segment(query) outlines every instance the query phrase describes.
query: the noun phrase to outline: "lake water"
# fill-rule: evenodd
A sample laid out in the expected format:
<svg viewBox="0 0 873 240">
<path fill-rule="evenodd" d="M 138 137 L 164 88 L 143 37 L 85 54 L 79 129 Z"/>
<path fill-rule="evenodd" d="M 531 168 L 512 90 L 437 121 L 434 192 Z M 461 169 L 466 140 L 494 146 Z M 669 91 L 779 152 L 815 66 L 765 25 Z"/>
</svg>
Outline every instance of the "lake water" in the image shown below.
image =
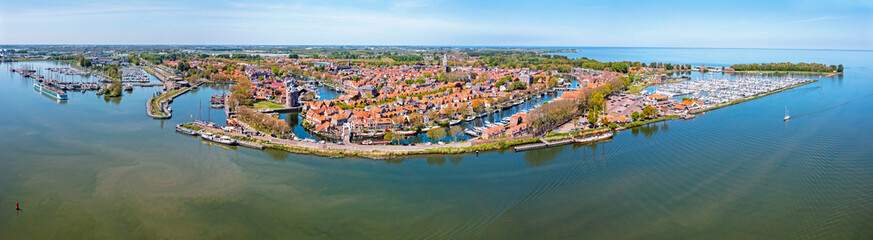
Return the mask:
<svg viewBox="0 0 873 240">
<path fill-rule="evenodd" d="M 70 93 L 70 100 L 61 104 L 32 90 L 32 82 L 6 70 L 24 63 L 1 63 L 0 70 L 0 210 L 0 239 L 200 239 L 230 238 L 333 239 L 521 239 L 873 239 L 873 73 L 873 52 L 788 50 L 584 48 L 572 57 L 586 56 L 604 61 L 629 60 L 715 65 L 780 61 L 810 61 L 845 65 L 845 77 L 825 79 L 806 86 L 714 111 L 686 121 L 671 121 L 620 132 L 609 142 L 583 146 L 568 146 L 516 153 L 509 150 L 466 155 L 428 156 L 388 161 L 361 159 L 337 159 L 214 145 L 172 131 L 175 125 L 200 114 L 219 122 L 222 111 L 207 112 L 197 104 L 224 90 L 222 86 L 205 86 L 174 101 L 174 118 L 162 122 L 145 116 L 145 101 L 159 88 L 138 88 L 119 99 L 105 99 L 92 93 Z M 788 122 L 781 121 L 786 105 L 794 117 Z M 25 63 L 47 67 L 55 63 Z M 21 201 L 22 212 L 12 208 Z"/>
</svg>

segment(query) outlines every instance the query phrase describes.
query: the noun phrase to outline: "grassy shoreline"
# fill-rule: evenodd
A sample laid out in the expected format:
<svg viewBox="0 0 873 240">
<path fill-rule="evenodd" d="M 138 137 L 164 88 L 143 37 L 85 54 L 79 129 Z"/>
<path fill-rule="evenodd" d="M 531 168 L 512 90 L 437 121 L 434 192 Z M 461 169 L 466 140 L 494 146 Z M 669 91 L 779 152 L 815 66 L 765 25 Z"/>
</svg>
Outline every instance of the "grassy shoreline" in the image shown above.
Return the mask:
<svg viewBox="0 0 873 240">
<path fill-rule="evenodd" d="M 525 139 L 500 141 L 495 143 L 475 145 L 467 147 L 443 147 L 420 150 L 382 151 L 378 150 L 356 150 L 328 148 L 316 148 L 277 143 L 239 136 L 228 136 L 239 141 L 243 141 L 260 144 L 267 148 L 275 149 L 297 154 L 307 154 L 332 158 L 355 157 L 384 160 L 405 157 L 409 157 L 434 154 L 460 154 L 482 152 L 492 151 L 506 149 L 517 145 L 538 142 L 538 138 L 531 138 Z M 223 135 L 221 132 L 209 131 L 215 134 Z"/>
</svg>

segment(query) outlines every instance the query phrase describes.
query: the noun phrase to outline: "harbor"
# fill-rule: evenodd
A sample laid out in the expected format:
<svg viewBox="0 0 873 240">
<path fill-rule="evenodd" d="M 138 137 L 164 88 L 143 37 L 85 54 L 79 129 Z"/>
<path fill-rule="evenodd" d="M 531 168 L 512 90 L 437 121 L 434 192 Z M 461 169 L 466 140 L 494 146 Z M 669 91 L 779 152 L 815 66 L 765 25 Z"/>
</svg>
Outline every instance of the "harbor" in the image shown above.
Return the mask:
<svg viewBox="0 0 873 240">
<path fill-rule="evenodd" d="M 789 76 L 780 78 L 773 77 L 769 78 L 753 77 L 739 77 L 735 79 L 722 79 L 692 80 L 662 85 L 657 88 L 653 93 L 673 97 L 688 97 L 697 100 L 702 101 L 706 104 L 715 105 L 755 96 L 766 93 L 776 91 L 793 86 L 814 81 L 813 79 L 806 79 L 794 78 Z"/>
<path fill-rule="evenodd" d="M 847 102 L 868 95 L 873 86 L 870 73 L 863 71 L 870 54 L 863 51 L 849 66 L 845 78 L 816 78 L 821 88 L 800 87 L 697 116 L 693 119 L 661 122 L 616 132 L 611 141 L 592 144 L 571 144 L 516 152 L 511 149 L 462 154 L 426 154 L 376 161 L 361 157 L 326 157 L 266 148 L 261 150 L 221 144 L 176 132 L 175 125 L 191 121 L 189 116 L 207 120 L 224 126 L 224 110 L 208 107 L 211 96 L 228 92 L 226 86 L 206 84 L 174 99 L 172 120 L 154 121 L 142 114 L 143 105 L 160 87 L 137 89 L 118 101 L 79 92 L 68 92 L 71 102 L 62 106 L 33 91 L 33 80 L 8 71 L 0 75 L 2 109 L 0 134 L 13 139 L 0 146 L 1 203 L 9 208 L 10 217 L 0 218 L 0 236 L 5 239 L 110 238 L 136 239 L 230 238 L 394 238 L 398 239 L 433 238 L 488 239 L 515 238 L 561 239 L 571 235 L 610 239 L 637 239 L 644 235 L 677 240 L 699 235 L 703 231 L 727 232 L 723 238 L 743 238 L 759 232 L 762 238 L 783 239 L 827 238 L 844 239 L 866 233 L 865 220 L 864 182 L 873 172 L 866 161 L 872 153 L 869 144 L 873 129 L 854 127 L 873 113 L 870 98 Z M 282 231 L 255 232 L 264 229 L 311 229 L 338 229 L 325 232 L 292 234 Z M 530 232 L 518 227 L 531 224 L 553 230 Z M 817 51 L 792 51 L 792 55 L 824 55 Z M 502 121 L 504 112 L 496 112 L 497 116 L 484 118 L 492 123 Z M 24 63 L 1 63 L 2 68 L 23 68 Z M 723 56 L 724 50 L 709 50 L 705 56 Z M 850 58 L 855 52 L 826 52 Z M 12 209 L 19 200 L 22 210 L 17 217 Z M 783 122 L 786 104 L 793 118 Z M 367 147 L 386 149 L 406 146 L 376 145 Z M 774 51 L 758 50 L 759 56 L 769 56 Z M 306 146 L 318 147 L 326 144 L 305 142 Z M 650 54 L 651 49 L 630 50 Z M 681 50 L 663 49 L 667 53 Z"/>
</svg>

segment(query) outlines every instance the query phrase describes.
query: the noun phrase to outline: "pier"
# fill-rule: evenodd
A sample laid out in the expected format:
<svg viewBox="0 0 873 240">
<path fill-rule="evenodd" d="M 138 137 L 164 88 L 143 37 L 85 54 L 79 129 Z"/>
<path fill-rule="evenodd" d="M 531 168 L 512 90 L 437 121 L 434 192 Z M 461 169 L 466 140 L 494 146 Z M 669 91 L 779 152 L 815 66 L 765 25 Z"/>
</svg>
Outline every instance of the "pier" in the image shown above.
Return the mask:
<svg viewBox="0 0 873 240">
<path fill-rule="evenodd" d="M 544 139 L 540 138 L 541 143 L 536 143 L 518 146 L 514 147 L 514 151 L 518 152 L 523 151 L 545 148 L 559 146 L 573 143 L 575 141 L 571 138 L 572 139 L 567 139 L 551 142 L 548 141 Z"/>
<path fill-rule="evenodd" d="M 173 90 L 165 91 L 160 94 L 149 99 L 146 103 L 147 111 L 147 115 L 155 119 L 168 119 L 172 117 L 172 109 L 168 106 L 173 100 L 179 96 L 188 92 L 192 89 L 196 88 L 205 83 L 200 82 L 192 86 L 184 88 L 180 90 Z M 164 96 L 168 94 L 172 94 L 173 95 Z M 157 108 L 156 110 L 153 108 Z"/>
</svg>

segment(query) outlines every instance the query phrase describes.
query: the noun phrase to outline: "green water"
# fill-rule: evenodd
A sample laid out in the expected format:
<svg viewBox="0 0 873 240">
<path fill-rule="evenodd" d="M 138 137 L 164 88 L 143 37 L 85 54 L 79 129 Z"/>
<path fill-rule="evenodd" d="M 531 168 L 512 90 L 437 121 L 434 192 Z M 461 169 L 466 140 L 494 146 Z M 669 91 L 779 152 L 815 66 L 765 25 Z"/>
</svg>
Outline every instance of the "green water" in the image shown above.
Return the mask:
<svg viewBox="0 0 873 240">
<path fill-rule="evenodd" d="M 679 63 L 724 63 L 777 60 L 796 57 L 846 65 L 846 77 L 824 78 L 813 84 L 708 113 L 691 120 L 660 123 L 618 133 L 612 141 L 589 146 L 569 146 L 517 153 L 510 151 L 466 155 L 434 156 L 388 161 L 361 159 L 337 159 L 214 145 L 174 132 L 173 127 L 193 115 L 220 121 L 221 111 L 198 108 L 198 103 L 224 91 L 222 86 L 206 86 L 173 102 L 174 118 L 162 122 L 145 116 L 145 100 L 159 88 L 139 88 L 119 99 L 107 100 L 92 93 L 70 93 L 70 100 L 61 104 L 32 90 L 32 82 L 8 71 L 10 63 L 0 64 L 0 221 L 0 239 L 414 239 L 580 239 L 873 239 L 873 100 L 873 52 L 834 51 L 789 51 L 749 50 L 741 60 L 731 58 L 691 59 Z M 786 105 L 795 118 L 785 123 L 782 119 Z M 711 49 L 713 56 L 729 55 L 722 49 Z M 638 57 L 651 58 L 652 50 L 645 49 Z M 39 68 L 55 63 L 25 63 Z M 14 211 L 14 202 L 21 202 L 22 212 Z M 661 49 L 663 55 L 683 50 Z"/>
</svg>

